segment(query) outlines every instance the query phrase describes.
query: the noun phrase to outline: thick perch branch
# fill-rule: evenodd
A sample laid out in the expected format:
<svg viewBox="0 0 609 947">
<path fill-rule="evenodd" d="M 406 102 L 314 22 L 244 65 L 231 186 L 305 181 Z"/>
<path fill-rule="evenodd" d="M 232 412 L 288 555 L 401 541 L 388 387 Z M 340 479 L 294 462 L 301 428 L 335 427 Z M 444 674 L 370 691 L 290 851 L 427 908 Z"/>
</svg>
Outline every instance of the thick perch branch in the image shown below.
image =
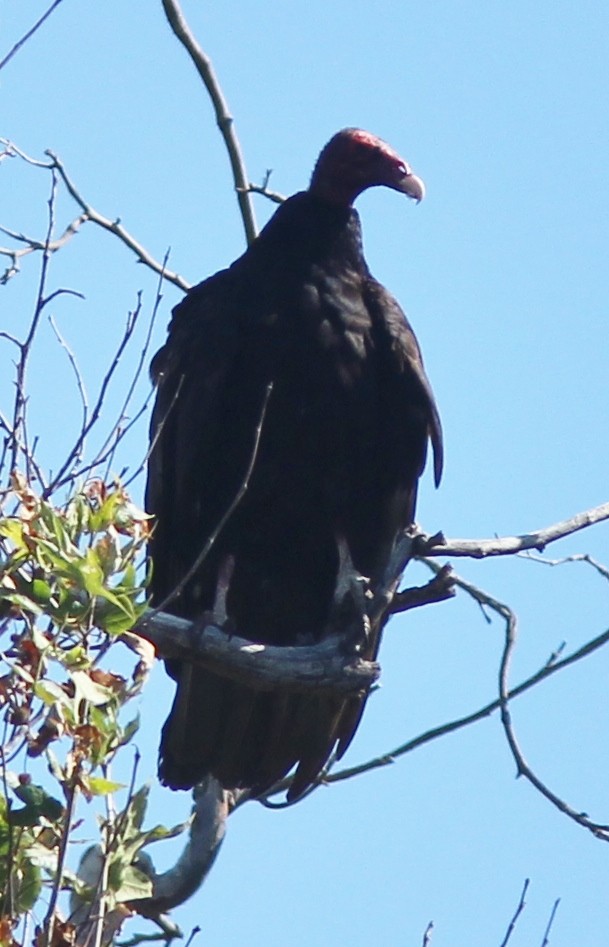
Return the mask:
<svg viewBox="0 0 609 947">
<path fill-rule="evenodd" d="M 380 666 L 375 662 L 369 662 L 353 655 L 345 655 L 342 638 L 335 635 L 311 646 L 276 646 L 257 644 L 237 636 L 230 636 L 213 622 L 212 618 L 202 625 L 161 612 L 149 611 L 138 623 L 134 630 L 153 643 L 158 652 L 165 658 L 185 660 L 203 665 L 226 677 L 242 682 L 261 690 L 272 690 L 279 687 L 293 691 L 328 690 L 333 692 L 350 693 L 369 688 L 380 676 Z"/>
</svg>

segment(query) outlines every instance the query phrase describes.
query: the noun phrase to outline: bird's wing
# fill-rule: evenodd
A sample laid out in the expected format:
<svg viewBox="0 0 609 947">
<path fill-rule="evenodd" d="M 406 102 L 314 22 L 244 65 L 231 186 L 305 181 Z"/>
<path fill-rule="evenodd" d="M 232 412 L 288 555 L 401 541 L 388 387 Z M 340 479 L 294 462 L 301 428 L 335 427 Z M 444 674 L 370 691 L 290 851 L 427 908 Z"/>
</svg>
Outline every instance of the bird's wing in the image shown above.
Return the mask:
<svg viewBox="0 0 609 947">
<path fill-rule="evenodd" d="M 183 577 L 196 557 L 198 549 L 212 524 L 213 512 L 202 508 L 201 485 L 212 480 L 219 421 L 218 408 L 227 375 L 233 363 L 238 342 L 238 328 L 230 302 L 231 283 L 226 270 L 192 289 L 174 310 L 167 342 L 153 358 L 151 373 L 157 388 L 157 397 L 151 421 L 146 507 L 156 518 L 149 550 L 154 564 L 152 582 L 153 599 L 158 605 Z M 173 602 L 171 610 L 189 614 L 188 602 Z"/>
<path fill-rule="evenodd" d="M 416 337 L 405 314 L 396 300 L 388 290 L 372 278 L 367 281 L 366 292 L 366 301 L 377 331 L 377 335 L 389 349 L 389 355 L 399 369 L 398 373 L 402 380 L 404 393 L 423 413 L 427 428 L 427 434 L 432 445 L 434 457 L 434 479 L 437 487 L 441 479 L 443 467 L 443 438 L 441 422 L 435 399 L 424 366 L 420 348 Z"/>
</svg>

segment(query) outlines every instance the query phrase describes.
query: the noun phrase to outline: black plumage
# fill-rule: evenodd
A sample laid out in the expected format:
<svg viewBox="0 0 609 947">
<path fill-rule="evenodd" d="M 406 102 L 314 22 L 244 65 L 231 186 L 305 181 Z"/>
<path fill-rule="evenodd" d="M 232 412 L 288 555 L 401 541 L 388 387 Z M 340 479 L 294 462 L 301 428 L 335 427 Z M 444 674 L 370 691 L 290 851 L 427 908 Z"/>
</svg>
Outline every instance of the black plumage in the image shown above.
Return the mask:
<svg viewBox="0 0 609 947">
<path fill-rule="evenodd" d="M 231 628 L 249 640 L 280 645 L 315 642 L 327 633 L 339 567 L 339 545 L 348 548 L 355 569 L 378 585 L 397 535 L 414 520 L 417 482 L 424 468 L 428 438 L 434 443 L 436 483 L 442 471 L 441 426 L 415 337 L 398 303 L 370 274 L 363 256 L 359 218 L 351 203 L 364 188 L 382 183 L 420 200 L 424 186 L 389 146 L 365 132 L 348 128 L 334 137 L 321 154 L 309 190 L 295 195 L 281 206 L 250 248 L 231 266 L 196 286 L 174 310 L 167 342 L 154 358 L 152 369 L 158 392 L 152 423 L 146 508 L 157 517 L 151 542 L 153 603 L 169 598 L 233 506 L 208 553 L 166 610 L 190 619 L 213 607 L 219 581 L 228 581 L 226 608 Z M 178 684 L 175 702 L 162 734 L 159 778 L 172 788 L 189 788 L 209 772 L 228 787 L 246 787 L 260 793 L 298 764 L 291 795 L 298 796 L 318 774 L 333 748 L 345 751 L 361 715 L 363 699 L 256 692 L 197 667 L 170 661 L 167 668 Z M 251 466 L 248 488 L 235 506 L 235 499 Z M 367 656 L 375 656 L 379 640 L 371 640 Z M 255 434 L 264 413 L 260 437 Z"/>
</svg>

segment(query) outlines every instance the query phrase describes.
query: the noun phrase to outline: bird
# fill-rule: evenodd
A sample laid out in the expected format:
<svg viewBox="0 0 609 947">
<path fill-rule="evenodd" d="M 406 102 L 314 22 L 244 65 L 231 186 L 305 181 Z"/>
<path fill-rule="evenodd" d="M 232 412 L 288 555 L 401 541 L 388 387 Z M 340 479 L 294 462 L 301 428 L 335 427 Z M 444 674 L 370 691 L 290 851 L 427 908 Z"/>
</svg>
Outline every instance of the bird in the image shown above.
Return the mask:
<svg viewBox="0 0 609 947">
<path fill-rule="evenodd" d="M 414 523 L 417 487 L 431 442 L 436 487 L 443 471 L 442 425 L 415 334 L 396 299 L 372 276 L 364 257 L 360 219 L 352 204 L 365 189 L 383 185 L 419 202 L 426 192 L 422 181 L 388 143 L 361 128 L 346 128 L 336 133 L 319 153 L 308 188 L 286 199 L 246 250 L 233 264 L 193 287 L 173 310 L 166 343 L 152 359 L 151 372 L 157 391 L 151 424 L 146 506 L 154 521 L 150 543 L 152 604 L 193 622 L 221 602 L 228 632 L 258 643 L 281 646 L 317 643 L 331 631 L 336 587 L 344 557 L 372 594 L 379 587 L 396 539 Z M 313 785 L 331 755 L 343 756 L 359 723 L 367 696 L 259 691 L 186 661 L 166 660 L 166 666 L 178 689 L 160 740 L 159 779 L 171 789 L 189 789 L 210 774 L 228 789 L 244 789 L 259 797 L 294 769 L 287 800 L 295 801 Z M 379 627 L 370 634 L 361 657 L 375 659 L 381 641 Z"/>
</svg>

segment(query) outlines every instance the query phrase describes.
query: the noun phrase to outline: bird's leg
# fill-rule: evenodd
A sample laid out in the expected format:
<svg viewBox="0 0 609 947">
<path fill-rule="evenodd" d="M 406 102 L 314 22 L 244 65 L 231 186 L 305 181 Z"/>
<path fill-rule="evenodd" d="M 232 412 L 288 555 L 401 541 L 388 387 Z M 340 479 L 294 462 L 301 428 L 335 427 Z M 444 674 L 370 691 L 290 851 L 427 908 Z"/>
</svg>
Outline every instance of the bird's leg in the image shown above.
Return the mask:
<svg viewBox="0 0 609 947">
<path fill-rule="evenodd" d="M 235 564 L 234 556 L 229 554 L 221 561 L 218 573 L 213 611 L 214 622 L 222 627 L 228 623 L 228 617 L 226 603 L 228 593 L 234 570 Z"/>
<path fill-rule="evenodd" d="M 370 623 L 367 612 L 371 593 L 369 589 L 370 580 L 359 572 L 354 566 L 348 544 L 343 536 L 337 536 L 339 563 L 330 623 L 332 631 L 338 631 L 343 638 L 346 651 L 360 652 L 365 650 L 370 634 Z"/>
</svg>

